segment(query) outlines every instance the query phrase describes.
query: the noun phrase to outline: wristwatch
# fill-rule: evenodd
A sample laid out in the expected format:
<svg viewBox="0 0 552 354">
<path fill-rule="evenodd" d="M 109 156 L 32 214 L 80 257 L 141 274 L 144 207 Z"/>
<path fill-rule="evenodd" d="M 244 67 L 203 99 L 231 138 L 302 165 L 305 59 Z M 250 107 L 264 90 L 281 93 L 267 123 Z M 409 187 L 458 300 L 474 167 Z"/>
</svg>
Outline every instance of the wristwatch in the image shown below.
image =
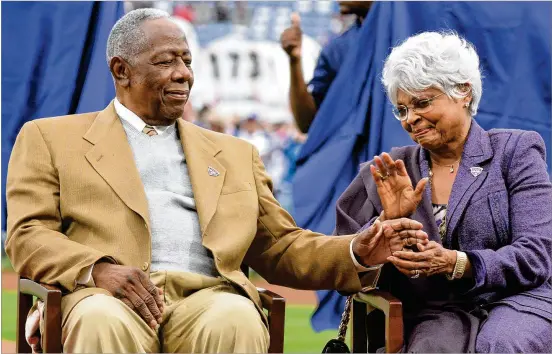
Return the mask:
<svg viewBox="0 0 552 354">
<path fill-rule="evenodd" d="M 458 279 L 462 278 L 465 270 L 468 259 L 466 253 L 459 251 L 455 251 L 457 255 L 456 259 L 456 263 L 454 268 L 452 274 L 448 275 L 446 275 L 447 279 L 450 280 Z"/>
</svg>

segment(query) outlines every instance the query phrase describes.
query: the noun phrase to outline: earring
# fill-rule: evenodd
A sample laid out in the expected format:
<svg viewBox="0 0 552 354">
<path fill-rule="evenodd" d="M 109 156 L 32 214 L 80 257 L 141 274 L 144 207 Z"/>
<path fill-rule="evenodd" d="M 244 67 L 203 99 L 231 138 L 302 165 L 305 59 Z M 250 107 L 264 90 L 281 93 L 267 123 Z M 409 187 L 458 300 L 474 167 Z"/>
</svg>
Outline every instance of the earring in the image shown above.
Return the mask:
<svg viewBox="0 0 552 354">
<path fill-rule="evenodd" d="M 464 106 L 466 109 L 469 105 L 469 103 L 465 103 Z"/>
</svg>

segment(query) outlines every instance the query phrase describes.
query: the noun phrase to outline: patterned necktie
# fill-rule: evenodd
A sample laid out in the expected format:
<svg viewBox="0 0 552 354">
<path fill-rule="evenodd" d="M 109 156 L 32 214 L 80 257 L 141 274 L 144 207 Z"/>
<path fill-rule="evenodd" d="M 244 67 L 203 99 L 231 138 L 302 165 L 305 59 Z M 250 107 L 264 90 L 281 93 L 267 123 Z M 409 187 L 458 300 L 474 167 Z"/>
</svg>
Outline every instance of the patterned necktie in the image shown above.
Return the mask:
<svg viewBox="0 0 552 354">
<path fill-rule="evenodd" d="M 144 133 L 150 136 L 158 135 L 158 134 L 155 129 L 151 126 L 150 125 L 146 125 L 142 131 Z"/>
</svg>

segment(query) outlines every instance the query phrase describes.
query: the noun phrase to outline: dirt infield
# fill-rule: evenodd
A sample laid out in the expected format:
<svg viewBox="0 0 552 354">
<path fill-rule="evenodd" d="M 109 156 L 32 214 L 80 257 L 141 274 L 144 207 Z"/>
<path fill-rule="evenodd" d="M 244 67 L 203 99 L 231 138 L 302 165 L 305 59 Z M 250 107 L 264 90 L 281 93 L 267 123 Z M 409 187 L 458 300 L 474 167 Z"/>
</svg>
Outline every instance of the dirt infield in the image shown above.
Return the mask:
<svg viewBox="0 0 552 354">
<path fill-rule="evenodd" d="M 2 289 L 11 290 L 15 291 L 17 288 L 17 276 L 15 273 L 11 272 L 2 271 Z"/>
<path fill-rule="evenodd" d="M 2 347 L 2 353 L 15 353 L 16 351 L 16 347 L 15 342 L 8 341 L 4 340 L 2 340 L 2 344 L 1 349 Z"/>
<path fill-rule="evenodd" d="M 263 279 L 259 278 L 254 280 L 254 284 L 259 287 L 275 292 L 285 298 L 288 304 L 299 305 L 316 305 L 317 302 L 315 293 L 312 291 L 297 290 L 270 284 Z M 17 289 L 17 277 L 15 273 L 11 272 L 2 272 L 2 289 L 14 291 Z"/>
</svg>

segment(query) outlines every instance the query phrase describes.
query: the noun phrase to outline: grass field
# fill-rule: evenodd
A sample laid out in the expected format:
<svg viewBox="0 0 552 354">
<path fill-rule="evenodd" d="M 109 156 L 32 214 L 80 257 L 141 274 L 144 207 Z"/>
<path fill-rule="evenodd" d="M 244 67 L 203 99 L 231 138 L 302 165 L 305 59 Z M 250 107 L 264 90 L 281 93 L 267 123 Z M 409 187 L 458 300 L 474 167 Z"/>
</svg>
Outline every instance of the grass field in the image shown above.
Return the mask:
<svg viewBox="0 0 552 354">
<path fill-rule="evenodd" d="M 1 261 L 1 269 L 4 270 L 9 271 L 13 270 L 12 266 L 8 258 L 3 253 Z"/>
<path fill-rule="evenodd" d="M 2 306 L 2 339 L 6 339 L 8 340 L 15 341 L 16 331 L 16 292 L 12 291 L 2 291 L 1 308 Z"/>
<path fill-rule="evenodd" d="M 288 353 L 320 353 L 323 347 L 328 340 L 336 336 L 337 331 L 327 331 L 319 333 L 315 333 L 310 326 L 310 316 L 313 310 L 313 306 L 297 305 L 286 305 L 285 336 L 285 346 L 284 351 Z M 2 339 L 6 340 L 15 341 L 16 311 L 16 293 L 12 291 L 2 291 Z"/>
</svg>

